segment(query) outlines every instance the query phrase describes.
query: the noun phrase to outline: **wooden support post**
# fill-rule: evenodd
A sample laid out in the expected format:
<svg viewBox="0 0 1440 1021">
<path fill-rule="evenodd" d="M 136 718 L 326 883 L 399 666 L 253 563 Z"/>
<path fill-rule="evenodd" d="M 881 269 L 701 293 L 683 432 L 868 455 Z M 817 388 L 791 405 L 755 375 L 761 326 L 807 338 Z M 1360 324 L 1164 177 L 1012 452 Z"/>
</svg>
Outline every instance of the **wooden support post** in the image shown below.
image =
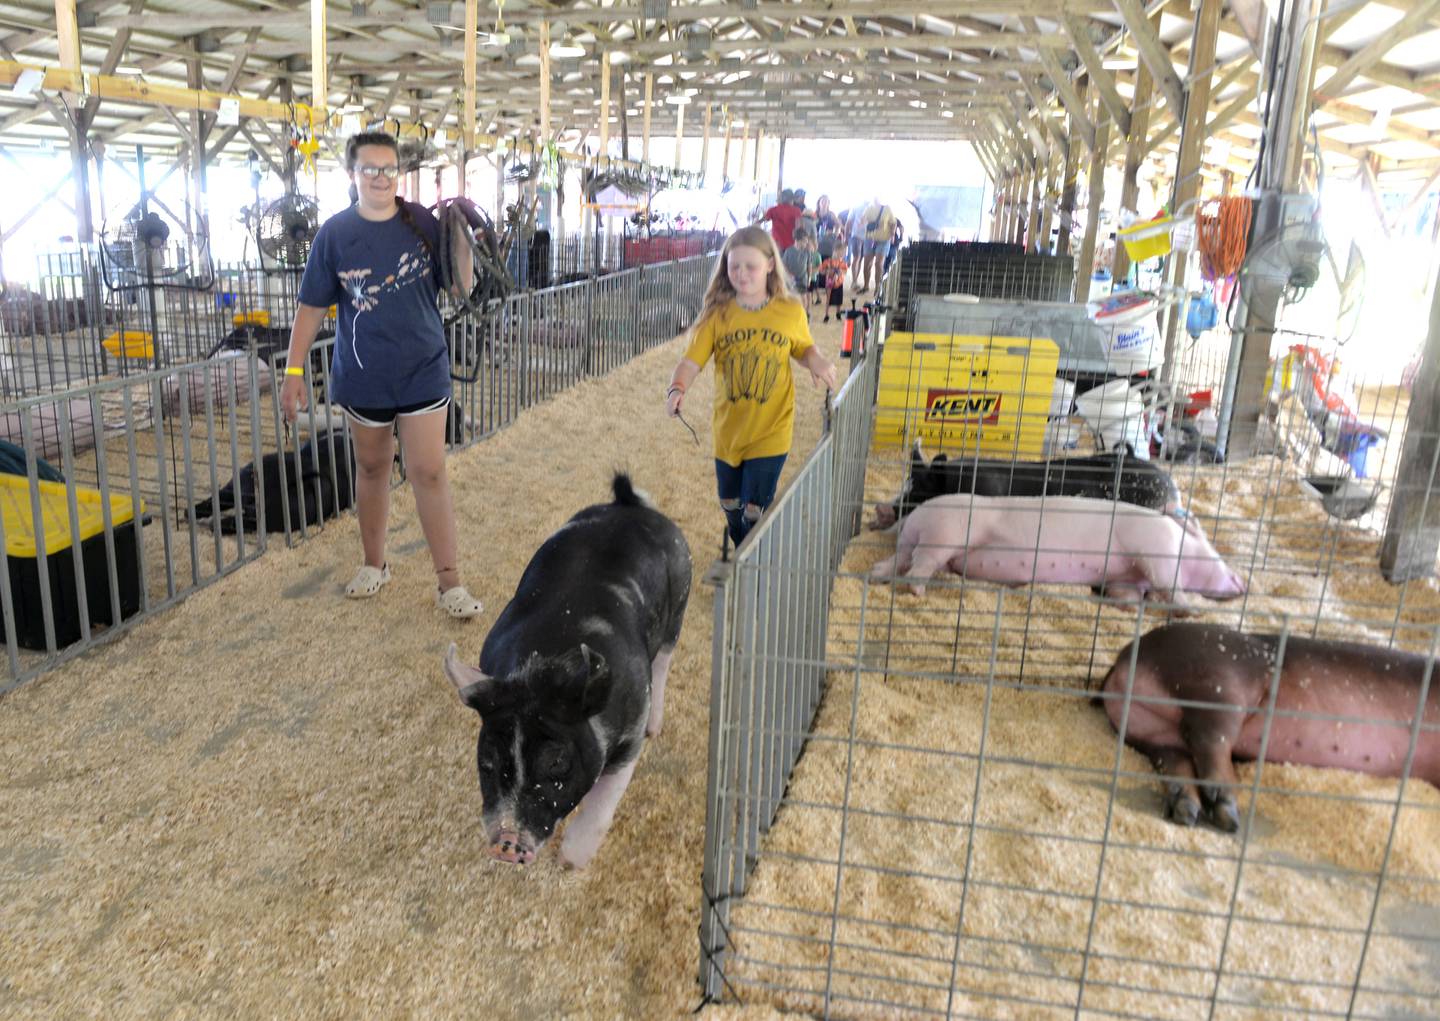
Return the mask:
<svg viewBox="0 0 1440 1021">
<path fill-rule="evenodd" d="M 1380 567 L 1384 578 L 1393 583 L 1433 576 L 1440 551 L 1440 423 L 1440 284 L 1433 288 L 1428 337 L 1419 372 L 1412 389 L 1402 450 L 1380 552 Z"/>
<path fill-rule="evenodd" d="M 1058 146 L 1052 150 L 1050 157 L 1047 161 L 1044 188 L 1042 194 L 1042 207 L 1038 250 L 1043 253 L 1051 252 L 1051 238 L 1054 227 L 1055 211 L 1058 197 L 1056 176 L 1061 166 L 1061 153 Z"/>
<path fill-rule="evenodd" d="M 676 108 L 676 121 L 675 144 L 673 167 L 677 172 L 682 166 L 681 154 L 683 145 L 684 133 L 684 114 L 687 104 L 679 104 Z"/>
<path fill-rule="evenodd" d="M 311 105 L 314 110 L 317 124 L 326 116 L 328 105 L 328 65 L 326 49 L 327 37 L 326 0 L 310 0 L 310 13 L 312 76 L 312 100 Z"/>
<path fill-rule="evenodd" d="M 539 87 L 540 142 L 542 146 L 550 142 L 550 107 L 551 85 L 550 28 L 548 20 L 542 20 L 540 26 L 539 41 L 540 74 Z"/>
<path fill-rule="evenodd" d="M 1044 183 L 1046 175 L 1042 166 L 1038 162 L 1032 175 L 1030 200 L 1026 226 L 1026 236 L 1025 241 L 1027 251 L 1039 253 L 1041 249 L 1040 238 L 1040 225 L 1042 217 L 1042 205 L 1044 198 Z"/>
<path fill-rule="evenodd" d="M 1061 199 L 1060 225 L 1057 243 L 1057 253 L 1061 255 L 1070 255 L 1075 211 L 1076 187 L 1083 154 L 1081 150 L 1082 141 L 1073 127 L 1069 134 L 1069 142 L 1066 147 L 1064 176 Z M 1083 100 L 1085 96 L 1086 81 L 1082 78 L 1077 84 L 1077 95 Z"/>
<path fill-rule="evenodd" d="M 730 181 L 729 162 L 732 124 L 728 110 L 728 104 L 723 104 L 722 109 L 722 119 L 724 123 L 724 130 L 722 150 L 722 170 L 721 174 L 722 184 Z"/>
<path fill-rule="evenodd" d="M 496 174 L 496 196 L 494 221 L 498 229 L 503 230 L 505 222 L 505 203 L 504 199 L 505 177 L 505 163 L 503 145 L 503 139 L 497 141 L 497 145 L 492 154 L 495 162 Z"/>
<path fill-rule="evenodd" d="M 782 135 L 779 146 L 776 181 L 776 187 L 777 195 L 783 189 L 785 153 L 787 138 Z"/>
<path fill-rule="evenodd" d="M 760 182 L 760 151 L 764 138 L 764 133 L 763 128 L 757 128 L 755 144 L 752 160 L 752 166 L 751 179 Z"/>
<path fill-rule="evenodd" d="M 653 74 L 647 73 L 644 77 L 644 87 L 642 117 L 642 151 L 641 162 L 648 168 L 650 161 L 649 151 L 650 141 L 653 93 Z"/>
<path fill-rule="evenodd" d="M 746 151 L 748 146 L 749 124 L 747 121 L 742 127 L 742 134 L 740 142 L 739 155 L 739 161 L 737 171 L 737 178 L 743 178 L 744 174 Z"/>
<path fill-rule="evenodd" d="M 1141 60 L 1136 75 L 1130 131 L 1128 135 L 1120 207 L 1134 211 L 1138 202 L 1138 173 L 1147 152 L 1147 139 L 1151 117 L 1150 95 L 1153 83 L 1148 65 Z M 1131 262 L 1123 244 L 1116 243 L 1112 265 L 1112 278 L 1116 286 L 1127 278 Z M 1158 32 L 1162 12 L 1156 11 L 1151 19 L 1152 30 Z"/>
<path fill-rule="evenodd" d="M 1201 7 L 1194 21 L 1188 77 L 1189 85 L 1174 187 L 1171 198 L 1172 214 L 1199 196 L 1201 184 L 1200 172 L 1211 93 L 1212 73 L 1223 0 L 1201 0 Z M 1174 380 L 1176 344 L 1180 320 L 1185 313 L 1186 302 L 1182 300 L 1171 305 L 1166 316 L 1164 374 L 1166 379 Z M 1172 286 L 1186 289 L 1189 260 L 1187 253 L 1177 252 L 1172 256 L 1169 276 Z"/>
<path fill-rule="evenodd" d="M 465 162 L 470 152 L 475 148 L 477 129 L 476 121 L 477 113 L 476 107 L 477 73 L 478 0 L 465 0 L 465 27 L 463 65 L 464 83 L 462 153 L 459 165 L 460 181 L 460 195 L 465 193 Z"/>
<path fill-rule="evenodd" d="M 70 114 L 68 104 L 65 110 L 54 114 L 65 128 L 69 138 L 72 161 L 71 179 L 74 183 L 77 240 L 84 243 L 93 242 L 94 232 L 89 187 L 89 156 L 87 142 L 87 119 Z M 81 48 L 75 0 L 55 0 L 56 33 L 61 67 L 78 75 L 81 71 Z M 60 105 L 51 100 L 56 111 Z"/>
<path fill-rule="evenodd" d="M 601 55 L 601 80 L 599 126 L 599 156 L 596 167 L 604 168 L 609 164 L 610 111 L 611 58 L 608 50 Z"/>
<path fill-rule="evenodd" d="M 54 4 L 59 65 L 66 70 L 78 73 L 82 70 L 81 47 L 76 6 L 75 0 L 55 0 Z M 15 44 L 17 49 L 21 49 L 20 44 Z"/>
<path fill-rule="evenodd" d="M 206 150 L 213 120 L 197 110 L 191 115 L 191 146 L 190 155 L 193 195 L 193 205 L 198 233 L 208 238 L 209 233 L 208 210 L 208 187 Z M 199 55 L 192 46 L 191 54 L 186 57 L 187 87 L 197 90 L 204 89 L 203 72 Z"/>
<path fill-rule="evenodd" d="M 703 120 L 703 130 L 700 163 L 700 174 L 702 185 L 708 176 L 708 167 L 712 122 L 712 108 L 713 104 L 707 101 L 704 111 Z"/>
<path fill-rule="evenodd" d="M 1074 301 L 1086 301 L 1094 268 L 1094 257 L 1104 196 L 1104 171 L 1106 166 L 1110 127 L 1110 121 L 1102 104 L 1097 103 L 1095 113 L 1095 144 L 1091 154 L 1089 172 L 1086 223 L 1080 253 L 1075 266 L 1075 278 Z"/>
</svg>

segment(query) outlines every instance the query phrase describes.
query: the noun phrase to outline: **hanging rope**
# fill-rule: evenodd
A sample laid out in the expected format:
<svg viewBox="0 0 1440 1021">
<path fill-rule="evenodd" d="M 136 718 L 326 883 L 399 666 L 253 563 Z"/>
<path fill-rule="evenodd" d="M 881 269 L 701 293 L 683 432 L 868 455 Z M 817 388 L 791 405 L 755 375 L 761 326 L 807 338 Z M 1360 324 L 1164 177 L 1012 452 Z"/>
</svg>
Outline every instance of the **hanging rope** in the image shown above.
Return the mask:
<svg viewBox="0 0 1440 1021">
<path fill-rule="evenodd" d="M 1207 280 L 1218 280 L 1235 274 L 1243 264 L 1251 218 L 1251 200 L 1245 197 L 1225 196 L 1204 205 L 1196 214 L 1197 244 L 1201 257 L 1202 273 Z M 1213 205 L 1215 212 L 1209 212 Z"/>
</svg>

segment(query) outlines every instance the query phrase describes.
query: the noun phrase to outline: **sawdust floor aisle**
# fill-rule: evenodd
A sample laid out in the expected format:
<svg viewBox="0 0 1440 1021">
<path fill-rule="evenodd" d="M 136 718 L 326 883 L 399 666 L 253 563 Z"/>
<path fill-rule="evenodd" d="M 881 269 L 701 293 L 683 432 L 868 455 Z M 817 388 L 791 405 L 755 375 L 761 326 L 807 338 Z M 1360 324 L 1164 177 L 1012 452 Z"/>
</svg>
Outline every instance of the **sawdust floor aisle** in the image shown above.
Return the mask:
<svg viewBox="0 0 1440 1021">
<path fill-rule="evenodd" d="M 678 339 L 543 405 L 451 462 L 465 580 L 487 609 L 478 622 L 450 623 L 432 606 L 433 577 L 408 486 L 394 494 L 389 548 L 394 580 L 374 601 L 347 601 L 340 592 L 360 557 L 356 521 L 346 517 L 296 549 L 275 551 L 160 617 L 0 701 L 0 931 L 0 1012 L 12 1017 L 397 1016 L 640 1018 L 683 1016 L 698 1003 L 696 938 L 703 831 L 713 594 L 699 580 L 717 552 L 723 521 L 714 497 L 708 414 L 714 377 L 707 367 L 687 403 L 702 446 L 664 415 L 662 392 L 684 344 Z M 588 872 L 564 871 L 551 844 L 530 869 L 498 865 L 484 857 L 474 760 L 478 717 L 460 705 L 439 667 L 449 641 L 471 662 L 537 545 L 581 506 L 607 500 L 613 468 L 625 468 L 684 529 L 694 554 L 696 585 L 669 683 L 664 733 L 648 743 L 610 835 Z M 787 481 L 819 438 L 822 400 L 807 378 L 799 379 L 796 439 Z M 833 357 L 840 326 L 821 323 L 816 308 L 815 338 Z"/>
</svg>

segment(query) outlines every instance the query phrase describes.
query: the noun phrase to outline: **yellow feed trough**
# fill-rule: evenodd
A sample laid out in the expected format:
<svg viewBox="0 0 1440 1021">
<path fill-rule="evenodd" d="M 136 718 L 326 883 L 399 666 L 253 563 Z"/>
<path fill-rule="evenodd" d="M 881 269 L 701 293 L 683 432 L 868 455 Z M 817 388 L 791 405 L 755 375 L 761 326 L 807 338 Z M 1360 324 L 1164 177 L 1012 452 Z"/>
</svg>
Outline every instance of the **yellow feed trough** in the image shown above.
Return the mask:
<svg viewBox="0 0 1440 1021">
<path fill-rule="evenodd" d="M 121 358 L 151 359 L 154 355 L 154 350 L 152 336 L 149 332 L 125 330 L 113 332 L 102 341 L 102 346 L 113 356 Z"/>
<path fill-rule="evenodd" d="M 1058 362 L 1058 346 L 1049 338 L 994 337 L 894 332 L 887 337 L 883 350 L 874 436 L 875 448 L 905 448 L 920 438 L 929 452 L 973 453 L 1006 458 L 1041 459 Z"/>
<path fill-rule="evenodd" d="M 234 327 L 239 328 L 249 326 L 269 327 L 270 323 L 270 313 L 265 309 L 235 314 L 232 320 Z"/>
</svg>

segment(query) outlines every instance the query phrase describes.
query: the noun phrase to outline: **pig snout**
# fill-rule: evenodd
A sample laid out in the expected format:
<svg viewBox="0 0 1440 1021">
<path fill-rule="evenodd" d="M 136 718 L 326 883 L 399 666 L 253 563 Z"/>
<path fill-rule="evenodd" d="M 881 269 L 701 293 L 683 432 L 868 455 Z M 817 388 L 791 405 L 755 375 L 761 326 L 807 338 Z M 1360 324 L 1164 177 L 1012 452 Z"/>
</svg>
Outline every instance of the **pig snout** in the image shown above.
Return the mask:
<svg viewBox="0 0 1440 1021">
<path fill-rule="evenodd" d="M 895 524 L 897 517 L 896 507 L 892 504 L 876 504 L 874 516 L 869 526 L 871 530 L 878 530 L 888 528 Z"/>
<path fill-rule="evenodd" d="M 506 830 L 502 829 L 490 844 L 489 854 L 498 861 L 521 865 L 531 864 L 535 859 L 537 853 L 533 841 L 528 841 L 516 830 Z"/>
</svg>

